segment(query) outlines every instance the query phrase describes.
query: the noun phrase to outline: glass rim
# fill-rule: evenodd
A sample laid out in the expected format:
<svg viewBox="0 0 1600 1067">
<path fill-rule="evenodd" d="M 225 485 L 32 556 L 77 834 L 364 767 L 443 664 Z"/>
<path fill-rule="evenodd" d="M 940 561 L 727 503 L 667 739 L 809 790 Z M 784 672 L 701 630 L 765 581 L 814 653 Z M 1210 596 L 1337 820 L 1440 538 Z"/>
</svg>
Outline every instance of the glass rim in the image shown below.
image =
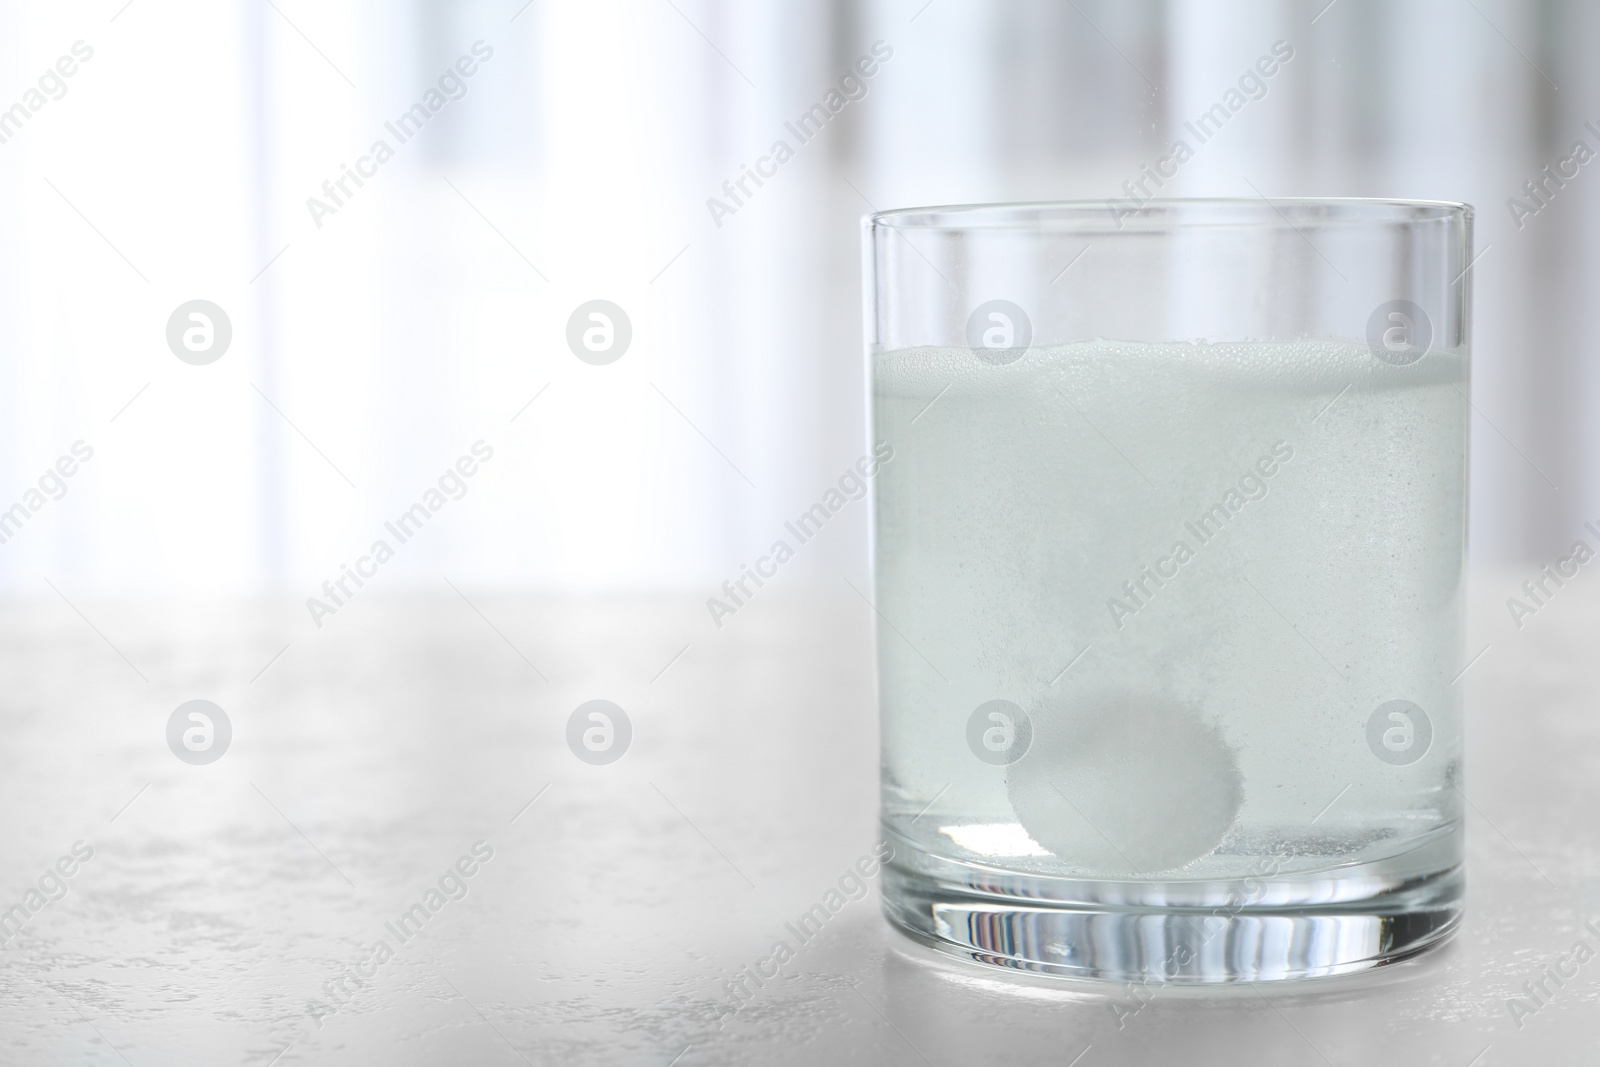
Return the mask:
<svg viewBox="0 0 1600 1067">
<path fill-rule="evenodd" d="M 1383 225 L 1472 220 L 1475 208 L 1469 203 L 1440 200 L 1350 197 L 1159 198 L 1137 202 L 1122 199 L 1038 201 L 958 204 L 900 208 L 869 213 L 861 218 L 864 230 L 883 228 L 928 232 L 1078 228 L 1091 229 L 1104 224 L 1121 233 L 1164 232 L 1181 223 L 1185 228 L 1275 226 Z"/>
</svg>

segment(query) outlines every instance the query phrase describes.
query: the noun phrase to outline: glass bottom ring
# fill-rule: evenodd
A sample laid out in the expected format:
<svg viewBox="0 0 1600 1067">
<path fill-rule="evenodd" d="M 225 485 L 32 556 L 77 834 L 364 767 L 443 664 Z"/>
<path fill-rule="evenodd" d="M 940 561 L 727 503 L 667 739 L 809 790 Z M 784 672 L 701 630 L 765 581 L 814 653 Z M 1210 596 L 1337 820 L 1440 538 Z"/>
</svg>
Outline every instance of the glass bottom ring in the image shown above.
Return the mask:
<svg viewBox="0 0 1600 1067">
<path fill-rule="evenodd" d="M 1350 974 L 1390 964 L 1442 943 L 1455 931 L 1461 918 L 1464 880 L 1454 835 L 1398 857 L 1265 879 L 1147 882 L 1046 879 L 1002 872 L 919 852 L 904 838 L 890 834 L 896 857 L 884 867 L 882 887 L 885 916 L 918 942 L 976 963 L 1058 977 L 1192 985 L 1291 980 Z"/>
</svg>

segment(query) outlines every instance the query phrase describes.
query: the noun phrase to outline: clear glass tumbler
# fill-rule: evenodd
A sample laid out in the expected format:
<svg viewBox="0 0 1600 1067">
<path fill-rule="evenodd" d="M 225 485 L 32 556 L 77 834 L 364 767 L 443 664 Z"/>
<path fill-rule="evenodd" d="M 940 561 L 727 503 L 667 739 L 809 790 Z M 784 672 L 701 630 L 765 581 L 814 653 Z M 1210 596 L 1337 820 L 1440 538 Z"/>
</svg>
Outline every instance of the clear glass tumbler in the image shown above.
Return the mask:
<svg viewBox="0 0 1600 1067">
<path fill-rule="evenodd" d="M 1252 199 L 936 207 L 879 213 L 865 219 L 867 334 L 874 439 L 887 454 L 873 489 L 884 831 L 895 853 L 882 882 L 887 916 L 917 939 L 975 961 L 1057 975 L 1199 983 L 1323 976 L 1381 966 L 1443 940 L 1460 920 L 1462 895 L 1461 691 L 1467 466 L 1470 207 L 1442 202 Z"/>
</svg>

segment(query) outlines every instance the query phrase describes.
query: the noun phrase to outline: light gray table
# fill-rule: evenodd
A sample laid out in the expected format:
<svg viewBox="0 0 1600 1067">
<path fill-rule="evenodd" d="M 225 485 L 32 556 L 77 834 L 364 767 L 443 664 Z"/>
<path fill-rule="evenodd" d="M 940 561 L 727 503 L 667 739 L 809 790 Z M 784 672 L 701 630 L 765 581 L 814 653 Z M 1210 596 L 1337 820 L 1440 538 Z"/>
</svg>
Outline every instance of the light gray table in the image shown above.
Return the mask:
<svg viewBox="0 0 1600 1067">
<path fill-rule="evenodd" d="M 1504 619 L 1510 576 L 1484 583 L 1471 640 L 1491 648 L 1469 671 L 1469 911 L 1462 933 L 1444 950 L 1363 978 L 1220 992 L 1162 991 L 1121 1017 L 1105 987 L 999 975 L 939 958 L 888 929 L 873 895 L 846 905 L 794 959 L 727 1018 L 725 983 L 762 957 L 874 842 L 876 736 L 868 608 L 846 589 L 838 599 L 769 593 L 716 631 L 695 596 L 515 599 L 476 589 L 407 600 L 365 595 L 316 630 L 296 604 L 134 605 L 38 598 L 3 609 L 0 908 L 26 902 L 29 888 L 66 889 L 0 949 L 0 1062 L 23 1064 L 740 1064 L 1352 1064 L 1592 1064 L 1600 1061 L 1600 959 L 1585 964 L 1519 1027 L 1506 1002 L 1568 951 L 1600 917 L 1600 661 L 1600 589 L 1572 588 L 1518 633 Z M 592 697 L 616 701 L 633 722 L 631 749 L 608 767 L 580 763 L 564 741 L 571 710 Z M 191 767 L 169 752 L 163 731 L 174 707 L 199 697 L 225 708 L 235 735 L 221 760 Z M 494 853 L 407 941 L 388 928 L 480 840 Z M 325 988 L 350 966 L 369 973 L 336 1010 Z M 47 873 L 78 841 L 94 854 L 59 882 Z M 380 938 L 393 956 L 372 962 Z"/>
</svg>

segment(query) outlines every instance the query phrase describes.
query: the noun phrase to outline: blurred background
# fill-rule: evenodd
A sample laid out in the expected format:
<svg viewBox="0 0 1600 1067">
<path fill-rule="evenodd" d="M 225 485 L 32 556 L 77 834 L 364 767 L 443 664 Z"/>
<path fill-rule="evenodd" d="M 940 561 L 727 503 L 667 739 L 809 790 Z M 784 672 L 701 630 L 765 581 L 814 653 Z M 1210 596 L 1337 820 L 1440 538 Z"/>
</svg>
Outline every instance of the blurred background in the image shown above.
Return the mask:
<svg viewBox="0 0 1600 1067">
<path fill-rule="evenodd" d="M 1336 195 L 1462 200 L 1477 205 L 1471 556 L 1482 567 L 1553 558 L 1600 512 L 1596 339 L 1600 178 L 1579 162 L 1534 201 L 1523 186 L 1600 138 L 1595 5 L 1501 0 L 1125 2 L 1114 0 L 811 0 L 781 4 L 714 0 L 103 1 L 68 5 L 22 1 L 0 7 L 0 200 L 0 510 L 18 502 L 80 440 L 94 455 L 0 547 L 0 582 L 19 593 L 51 596 L 40 580 L 92 594 L 317 594 L 480 440 L 494 455 L 381 575 L 388 589 L 461 583 L 557 589 L 684 588 L 702 600 L 761 552 L 866 449 L 858 218 L 868 211 L 915 204 L 1114 197 L 1280 41 L 1293 56 L 1161 192 L 1173 196 Z M 849 508 L 783 575 L 797 587 L 865 574 L 867 513 Z M 596 298 L 621 306 L 633 327 L 628 351 L 605 367 L 575 359 L 564 332 L 575 307 Z M 174 358 L 165 331 L 175 308 L 198 298 L 224 309 L 233 335 L 221 359 L 196 367 Z M 876 71 L 842 87 L 843 106 L 804 144 L 787 129 L 870 55 Z M 782 138 L 795 150 L 735 198 L 728 190 Z M 397 134 L 390 126 L 421 102 L 426 117 Z"/>
</svg>

